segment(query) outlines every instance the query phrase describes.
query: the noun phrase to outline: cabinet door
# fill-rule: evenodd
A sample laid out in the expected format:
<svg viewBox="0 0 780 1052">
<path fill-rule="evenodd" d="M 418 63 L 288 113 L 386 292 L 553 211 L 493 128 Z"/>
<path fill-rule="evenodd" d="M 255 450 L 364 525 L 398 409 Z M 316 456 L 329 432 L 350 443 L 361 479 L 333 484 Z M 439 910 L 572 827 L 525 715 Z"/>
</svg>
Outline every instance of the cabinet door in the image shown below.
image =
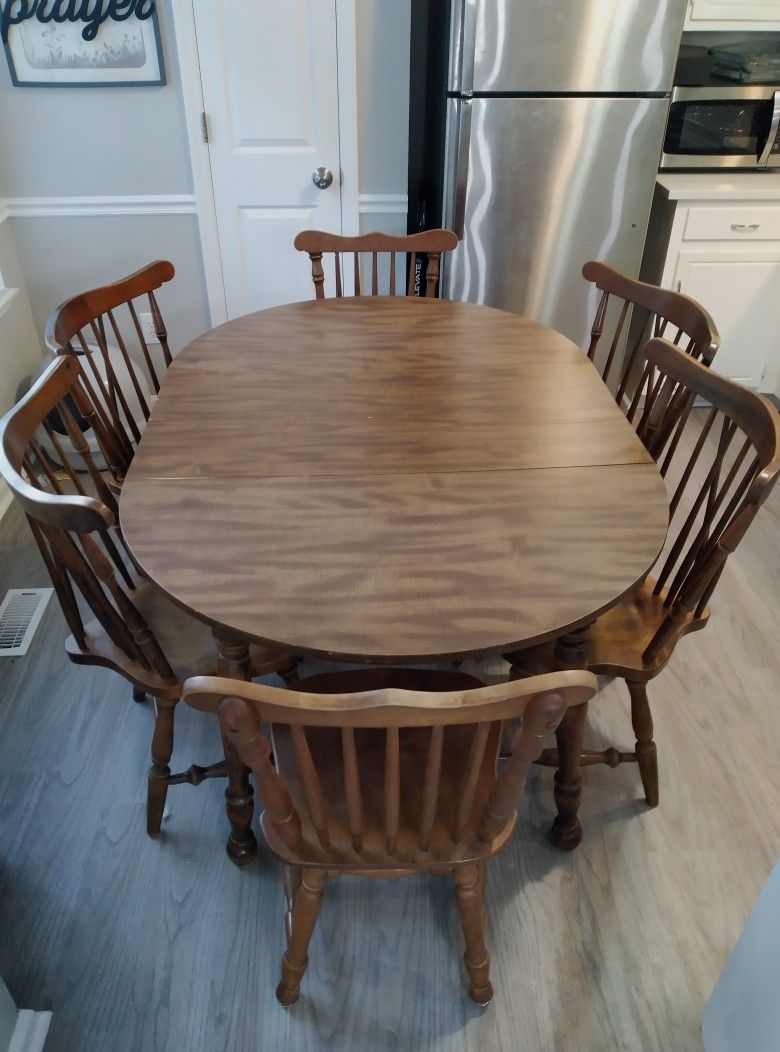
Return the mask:
<svg viewBox="0 0 780 1052">
<path fill-rule="evenodd" d="M 721 335 L 721 345 L 712 368 L 748 387 L 761 390 L 765 374 L 780 353 L 777 334 L 780 329 L 780 243 L 760 247 L 710 246 L 699 249 L 684 248 L 679 252 L 675 277 L 675 287 L 699 301 L 712 315 Z"/>
<path fill-rule="evenodd" d="M 775 0 L 691 0 L 691 7 L 689 17 L 691 28 L 695 28 L 694 23 L 705 21 L 735 21 L 780 22 L 780 4 Z"/>
</svg>

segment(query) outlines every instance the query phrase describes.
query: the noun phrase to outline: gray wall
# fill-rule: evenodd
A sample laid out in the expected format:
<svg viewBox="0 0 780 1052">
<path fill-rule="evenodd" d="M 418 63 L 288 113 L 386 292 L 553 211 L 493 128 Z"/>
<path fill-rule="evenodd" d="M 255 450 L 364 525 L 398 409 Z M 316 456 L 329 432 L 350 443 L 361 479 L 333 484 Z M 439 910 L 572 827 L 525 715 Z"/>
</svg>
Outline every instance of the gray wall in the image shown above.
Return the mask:
<svg viewBox="0 0 780 1052">
<path fill-rule="evenodd" d="M 361 194 L 407 194 L 407 180 L 409 83 L 409 43 L 411 0 L 357 0 L 357 74 L 358 96 L 359 170 L 360 190 Z"/>
<path fill-rule="evenodd" d="M 27 293 L 38 332 L 42 333 L 51 310 L 67 297 L 111 278 L 127 275 L 144 263 L 161 258 L 169 259 L 176 268 L 176 278 L 157 294 L 174 350 L 178 350 L 208 328 L 209 324 L 196 216 L 107 216 L 24 218 L 13 220 L 17 250 L 22 270 L 27 277 Z"/>
<path fill-rule="evenodd" d="M 12 198 L 192 194 L 192 185 L 170 0 L 158 0 L 168 85 L 155 88 L 13 88 L 5 61 L 0 61 L 0 195 Z M 162 256 L 173 260 L 178 278 L 160 296 L 175 351 L 210 325 L 196 220 L 193 215 L 136 215 L 130 216 L 58 216 L 42 218 L 17 217 L 10 221 L 35 325 L 41 333 L 52 308 L 75 292 L 125 275 L 143 263 Z M 388 196 L 396 201 L 387 214 L 377 210 L 360 218 L 364 229 L 406 230 L 403 203 L 406 187 L 410 0 L 357 0 L 359 184 L 361 194 Z"/>
<path fill-rule="evenodd" d="M 168 194 L 192 192 L 192 186 L 170 4 L 170 0 L 157 0 L 168 83 L 165 87 L 59 88 L 12 86 L 6 61 L 0 61 L 0 184 L 6 196 L 50 196 Z"/>
<path fill-rule="evenodd" d="M 170 0 L 158 0 L 167 82 L 166 87 L 90 88 L 13 88 L 5 61 L 0 61 L 0 185 L 7 198 L 165 195 L 193 193 Z M 136 215 L 128 216 L 57 216 L 42 218 L 16 217 L 10 222 L 36 328 L 41 334 L 51 309 L 75 292 L 119 278 L 156 258 L 170 258 L 177 269 L 177 279 L 159 295 L 175 351 L 210 326 L 196 217 L 192 215 Z"/>
</svg>

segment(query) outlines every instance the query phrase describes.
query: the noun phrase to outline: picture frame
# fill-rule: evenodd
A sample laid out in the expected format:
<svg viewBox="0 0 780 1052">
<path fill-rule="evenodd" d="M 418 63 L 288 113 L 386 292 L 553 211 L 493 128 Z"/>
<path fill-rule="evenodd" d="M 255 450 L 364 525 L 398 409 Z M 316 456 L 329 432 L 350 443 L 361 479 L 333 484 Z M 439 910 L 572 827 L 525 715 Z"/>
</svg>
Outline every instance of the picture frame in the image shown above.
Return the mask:
<svg viewBox="0 0 780 1052">
<path fill-rule="evenodd" d="M 161 86 L 166 84 L 166 79 L 156 3 L 150 17 L 125 16 L 120 20 L 105 19 L 92 40 L 83 39 L 84 21 L 40 21 L 34 17 L 8 26 L 7 39 L 4 45 L 13 85 L 17 87 L 66 87 Z"/>
</svg>

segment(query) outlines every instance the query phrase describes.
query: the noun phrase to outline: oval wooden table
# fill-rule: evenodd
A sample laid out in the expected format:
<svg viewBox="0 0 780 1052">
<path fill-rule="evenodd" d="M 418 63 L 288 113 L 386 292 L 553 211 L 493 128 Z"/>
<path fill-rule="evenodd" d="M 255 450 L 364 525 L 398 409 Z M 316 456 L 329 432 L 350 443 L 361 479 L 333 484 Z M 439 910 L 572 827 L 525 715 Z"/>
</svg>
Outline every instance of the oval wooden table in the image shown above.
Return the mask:
<svg viewBox="0 0 780 1052">
<path fill-rule="evenodd" d="M 292 304 L 240 318 L 206 333 L 179 353 L 167 377 L 122 490 L 120 515 L 126 540 L 144 572 L 179 604 L 214 627 L 226 675 L 247 676 L 247 640 L 275 643 L 302 654 L 356 662 L 413 663 L 504 653 L 557 636 L 561 666 L 585 663 L 588 625 L 644 576 L 665 541 L 668 511 L 665 488 L 655 466 L 584 354 L 565 337 L 524 318 L 485 307 L 439 300 L 371 297 Z M 562 756 L 556 784 L 556 842 L 569 846 L 579 841 L 579 748 L 583 727 L 568 728 L 568 770 Z"/>
</svg>

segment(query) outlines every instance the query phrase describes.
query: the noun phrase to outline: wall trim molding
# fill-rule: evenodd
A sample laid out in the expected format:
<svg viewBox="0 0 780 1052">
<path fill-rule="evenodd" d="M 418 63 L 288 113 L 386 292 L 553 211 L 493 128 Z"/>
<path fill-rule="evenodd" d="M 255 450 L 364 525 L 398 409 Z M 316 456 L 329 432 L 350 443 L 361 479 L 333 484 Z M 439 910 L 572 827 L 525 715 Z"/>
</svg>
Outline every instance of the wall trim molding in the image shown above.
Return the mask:
<svg viewBox="0 0 780 1052">
<path fill-rule="evenodd" d="M 11 218 L 27 218 L 122 215 L 166 215 L 197 214 L 196 201 L 194 194 L 163 195 L 28 197 L 11 197 L 0 200 L 0 221 Z"/>
<path fill-rule="evenodd" d="M 408 196 L 404 194 L 360 194 L 358 207 L 360 215 L 371 214 L 406 214 L 408 210 Z"/>
</svg>

